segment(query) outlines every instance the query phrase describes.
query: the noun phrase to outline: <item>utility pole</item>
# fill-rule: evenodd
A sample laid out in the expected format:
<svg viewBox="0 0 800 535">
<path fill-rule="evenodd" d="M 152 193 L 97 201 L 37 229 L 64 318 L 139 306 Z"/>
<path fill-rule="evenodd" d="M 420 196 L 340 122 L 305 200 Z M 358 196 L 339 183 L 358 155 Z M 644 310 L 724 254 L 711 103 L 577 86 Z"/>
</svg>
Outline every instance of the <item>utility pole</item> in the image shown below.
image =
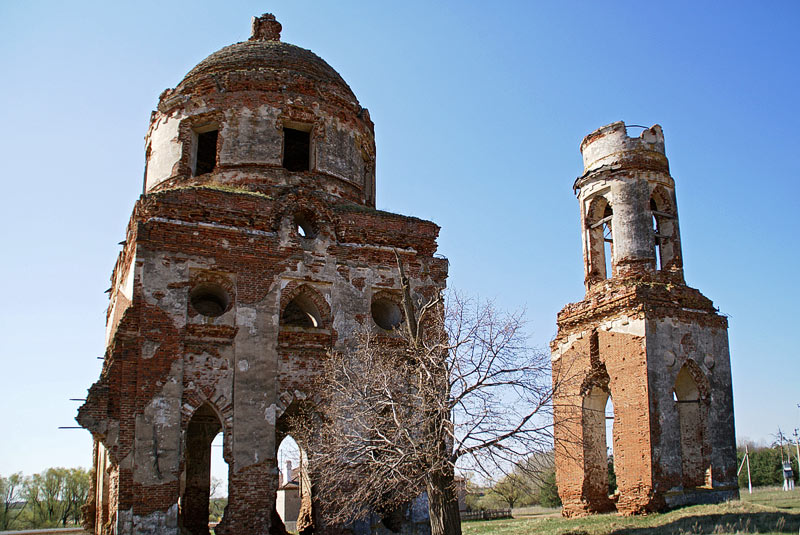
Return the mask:
<svg viewBox="0 0 800 535">
<path fill-rule="evenodd" d="M 779 427 L 778 432 L 778 436 L 780 444 L 783 473 L 784 480 L 783 487 L 784 491 L 794 490 L 794 476 L 791 464 L 790 449 L 788 450 L 788 454 L 784 462 L 783 441 L 783 434 Z M 790 443 L 787 438 L 787 446 L 788 448 Z"/>
<path fill-rule="evenodd" d="M 750 494 L 752 494 L 752 488 L 751 475 L 749 457 L 749 453 L 747 444 L 745 445 L 746 453 L 747 470 L 748 476 L 748 489 Z"/>
<path fill-rule="evenodd" d="M 743 467 L 746 463 L 747 467 L 748 481 L 748 490 L 751 495 L 752 493 L 752 486 L 750 470 L 749 455 L 748 446 L 745 442 L 745 455 L 737 473 L 737 479 Z"/>
<path fill-rule="evenodd" d="M 788 482 L 786 470 L 786 465 L 784 460 L 783 439 L 783 435 L 781 430 L 779 426 L 777 436 L 778 434 L 780 452 L 781 456 L 781 463 L 783 478 L 783 484 L 782 491 L 789 491 Z"/>
</svg>

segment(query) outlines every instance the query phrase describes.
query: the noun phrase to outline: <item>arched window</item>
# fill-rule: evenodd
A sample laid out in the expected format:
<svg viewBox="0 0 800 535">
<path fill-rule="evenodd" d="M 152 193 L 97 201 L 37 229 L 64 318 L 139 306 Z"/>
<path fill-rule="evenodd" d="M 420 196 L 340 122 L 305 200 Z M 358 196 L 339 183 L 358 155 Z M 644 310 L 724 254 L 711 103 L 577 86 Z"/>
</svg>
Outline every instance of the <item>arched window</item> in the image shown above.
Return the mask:
<svg viewBox="0 0 800 535">
<path fill-rule="evenodd" d="M 302 238 L 309 239 L 316 237 L 317 233 L 316 219 L 313 214 L 307 211 L 299 211 L 294 214 L 294 226 L 298 236 Z"/>
<path fill-rule="evenodd" d="M 318 328 L 322 326 L 322 321 L 320 311 L 312 299 L 304 293 L 300 293 L 286 305 L 281 318 L 281 324 L 284 325 L 308 328 Z"/>
<path fill-rule="evenodd" d="M 611 205 L 604 196 L 597 196 L 591 201 L 587 212 L 588 258 L 590 278 L 602 280 L 613 276 L 613 234 L 612 221 L 613 211 Z"/>
</svg>

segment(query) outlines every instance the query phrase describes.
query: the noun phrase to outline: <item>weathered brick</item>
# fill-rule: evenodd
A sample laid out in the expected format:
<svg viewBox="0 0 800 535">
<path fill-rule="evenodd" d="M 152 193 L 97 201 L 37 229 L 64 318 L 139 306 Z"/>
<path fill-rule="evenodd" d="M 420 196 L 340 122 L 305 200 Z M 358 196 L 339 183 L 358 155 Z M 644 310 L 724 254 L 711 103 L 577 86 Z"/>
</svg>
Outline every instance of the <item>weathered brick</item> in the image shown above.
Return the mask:
<svg viewBox="0 0 800 535">
<path fill-rule="evenodd" d="M 730 365 L 726 320 L 700 292 L 685 285 L 674 186 L 664 151 L 663 133 L 658 125 L 644 131 L 639 138 L 628 137 L 624 122 L 603 127 L 585 138 L 581 145 L 586 173 L 575 181 L 583 231 L 586 295 L 583 301 L 567 305 L 558 315 L 558 334 L 551 344 L 555 395 L 555 423 L 557 481 L 566 517 L 615 509 L 624 514 L 640 513 L 682 504 L 721 501 L 738 495 Z M 618 492 L 609 497 L 607 471 L 605 409 L 609 395 L 614 407 L 613 450 Z"/>
<path fill-rule="evenodd" d="M 376 210 L 374 195 L 375 147 L 372 121 L 340 76 L 312 52 L 278 41 L 280 26 L 270 15 L 256 19 L 253 40 L 224 48 L 197 65 L 178 86 L 163 93 L 148 132 L 145 192 L 136 204 L 127 229 L 125 245 L 115 265 L 107 317 L 107 348 L 101 378 L 92 386 L 77 420 L 94 435 L 97 480 L 92 491 L 93 533 L 207 533 L 208 451 L 212 437 L 221 429 L 224 438 L 223 455 L 229 466 L 229 503 L 217 533 L 282 533 L 273 511 L 278 483 L 277 447 L 287 428 L 281 417 L 293 405 L 314 397 L 313 380 L 328 349 L 345 349 L 363 326 L 375 329 L 370 313 L 373 296 L 401 287 L 394 252 L 399 253 L 416 295 L 427 298 L 444 287 L 448 261 L 434 257 L 439 227 L 431 222 Z M 308 171 L 284 169 L 283 128 L 309 130 Z M 213 171 L 198 174 L 199 135 L 217 128 Z M 333 528 L 312 514 L 318 532 Z"/>
</svg>

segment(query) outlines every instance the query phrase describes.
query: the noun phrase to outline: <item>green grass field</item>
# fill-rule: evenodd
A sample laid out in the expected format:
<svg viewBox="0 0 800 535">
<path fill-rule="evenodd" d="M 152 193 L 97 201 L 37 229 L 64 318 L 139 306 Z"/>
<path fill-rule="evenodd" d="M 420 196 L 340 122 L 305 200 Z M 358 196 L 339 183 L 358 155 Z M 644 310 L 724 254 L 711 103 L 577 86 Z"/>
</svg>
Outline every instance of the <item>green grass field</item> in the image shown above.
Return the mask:
<svg viewBox="0 0 800 535">
<path fill-rule="evenodd" d="M 743 489 L 741 500 L 717 505 L 704 505 L 685 507 L 665 513 L 634 517 L 623 517 L 613 514 L 596 515 L 577 519 L 562 519 L 557 509 L 528 508 L 514 511 L 515 518 L 503 520 L 466 522 L 462 524 L 464 535 L 525 535 L 533 533 L 547 535 L 592 535 L 697 534 L 727 534 L 750 533 L 768 534 L 789 533 L 797 534 L 800 530 L 800 489 L 790 492 L 784 492 L 779 489 L 755 489 L 751 496 Z"/>
</svg>

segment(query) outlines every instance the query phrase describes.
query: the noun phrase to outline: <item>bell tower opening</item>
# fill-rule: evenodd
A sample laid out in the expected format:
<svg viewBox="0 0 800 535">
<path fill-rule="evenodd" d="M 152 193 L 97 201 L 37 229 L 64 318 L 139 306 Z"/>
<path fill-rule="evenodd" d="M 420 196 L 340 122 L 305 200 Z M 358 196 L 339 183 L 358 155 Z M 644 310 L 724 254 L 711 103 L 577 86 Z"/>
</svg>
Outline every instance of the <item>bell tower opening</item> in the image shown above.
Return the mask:
<svg viewBox="0 0 800 535">
<path fill-rule="evenodd" d="M 652 216 L 652 225 L 654 237 L 655 253 L 655 267 L 656 271 L 660 271 L 663 267 L 661 246 L 663 237 L 660 231 L 659 219 L 657 216 L 657 207 L 654 199 L 650 199 L 650 205 Z"/>
<path fill-rule="evenodd" d="M 613 210 L 607 199 L 601 194 L 592 199 L 587 210 L 586 218 L 587 224 L 587 249 L 589 277 L 594 280 L 604 280 L 613 276 L 613 233 L 612 226 Z"/>
<path fill-rule="evenodd" d="M 655 268 L 657 271 L 676 267 L 676 257 L 679 253 L 677 225 L 677 216 L 669 194 L 663 187 L 657 186 L 651 195 L 649 207 L 651 215 L 654 243 Z"/>
<path fill-rule="evenodd" d="M 611 221 L 613 213 L 610 205 L 606 205 L 603 220 L 604 220 L 603 229 L 604 264 L 605 278 L 609 278 L 613 277 L 613 246 L 614 242 L 613 238 L 612 223 Z"/>
</svg>

